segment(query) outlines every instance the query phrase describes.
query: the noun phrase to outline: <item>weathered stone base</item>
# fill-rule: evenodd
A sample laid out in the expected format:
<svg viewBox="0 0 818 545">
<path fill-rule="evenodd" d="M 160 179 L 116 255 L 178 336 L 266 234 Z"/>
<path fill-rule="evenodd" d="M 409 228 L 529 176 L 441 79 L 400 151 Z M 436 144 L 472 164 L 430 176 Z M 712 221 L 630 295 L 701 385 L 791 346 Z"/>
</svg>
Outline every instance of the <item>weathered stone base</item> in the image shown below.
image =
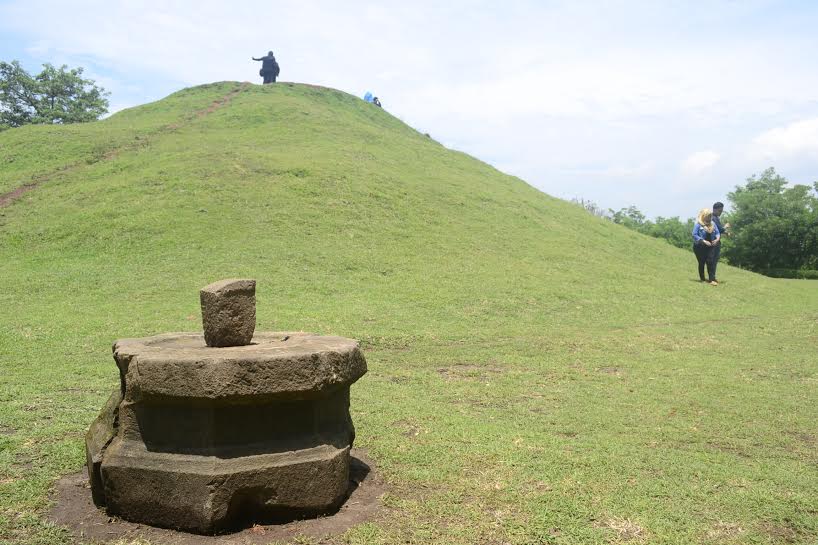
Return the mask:
<svg viewBox="0 0 818 545">
<path fill-rule="evenodd" d="M 113 352 L 120 371 L 121 388 L 112 395 L 86 435 L 87 464 L 94 503 L 113 514 L 130 521 L 206 534 L 225 532 L 248 524 L 300 519 L 328 513 L 338 508 L 348 492 L 350 455 L 355 433 L 349 411 L 349 386 L 366 372 L 366 363 L 355 340 L 287 332 L 257 334 L 252 345 L 221 348 L 207 347 L 202 335 L 181 333 L 118 341 Z"/>
<path fill-rule="evenodd" d="M 344 499 L 347 490 L 349 470 L 349 448 L 339 449 L 325 445 L 299 451 L 224 459 L 211 456 L 188 455 L 147 451 L 141 443 L 115 438 L 108 447 L 100 469 L 107 512 L 131 521 L 205 534 L 217 533 L 237 528 L 251 521 L 263 523 L 323 514 L 336 509 Z"/>
<path fill-rule="evenodd" d="M 344 542 L 343 535 L 353 527 L 378 519 L 382 504 L 380 499 L 387 489 L 379 476 L 375 462 L 362 450 L 354 448 L 350 452 L 350 475 L 345 500 L 338 510 L 318 517 L 266 524 L 248 524 L 239 529 L 210 536 L 132 522 L 116 517 L 112 517 L 93 503 L 89 488 L 88 475 L 86 471 L 64 476 L 56 482 L 50 495 L 51 507 L 45 516 L 49 522 L 70 532 L 65 538 L 72 543 L 131 544 L 141 543 L 184 545 L 265 545 L 302 542 L 306 539 L 311 543 Z"/>
</svg>

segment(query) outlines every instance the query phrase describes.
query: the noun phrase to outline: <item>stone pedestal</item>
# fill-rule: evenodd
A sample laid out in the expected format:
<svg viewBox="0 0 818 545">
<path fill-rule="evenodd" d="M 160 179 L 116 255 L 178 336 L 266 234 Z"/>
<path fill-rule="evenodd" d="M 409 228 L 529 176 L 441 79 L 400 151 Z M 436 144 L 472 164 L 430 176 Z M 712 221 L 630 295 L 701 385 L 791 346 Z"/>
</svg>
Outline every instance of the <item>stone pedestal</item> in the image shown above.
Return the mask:
<svg viewBox="0 0 818 545">
<path fill-rule="evenodd" d="M 89 475 L 94 502 L 112 514 L 132 521 L 202 533 L 215 533 L 248 524 L 320 515 L 337 509 L 347 494 L 350 452 L 355 433 L 349 412 L 349 386 L 366 372 L 366 362 L 355 340 L 298 333 L 257 333 L 249 345 L 218 348 L 208 347 L 202 334 L 169 334 L 141 339 L 119 340 L 114 346 L 114 356 L 121 375 L 121 389 L 113 394 L 86 436 Z"/>
</svg>

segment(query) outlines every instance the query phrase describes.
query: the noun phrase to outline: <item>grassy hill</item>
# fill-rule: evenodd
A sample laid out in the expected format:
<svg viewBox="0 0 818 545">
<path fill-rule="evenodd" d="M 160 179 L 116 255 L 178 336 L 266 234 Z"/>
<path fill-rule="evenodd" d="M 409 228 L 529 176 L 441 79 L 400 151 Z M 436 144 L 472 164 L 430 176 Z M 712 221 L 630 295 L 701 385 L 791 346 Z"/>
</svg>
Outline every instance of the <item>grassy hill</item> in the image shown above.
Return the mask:
<svg viewBox="0 0 818 545">
<path fill-rule="evenodd" d="M 49 489 L 58 476 L 79 470 L 84 462 L 83 433 L 119 379 L 109 350 L 113 339 L 199 329 L 198 288 L 226 276 L 258 279 L 258 330 L 306 330 L 361 339 L 371 372 L 354 386 L 352 411 L 358 434 L 356 445 L 367 449 L 389 486 L 380 517 L 330 541 L 334 543 L 815 543 L 818 534 L 818 289 L 807 281 L 775 280 L 721 265 L 719 288 L 696 283 L 695 258 L 689 253 L 604 221 L 418 133 L 386 112 L 339 91 L 304 85 L 257 86 L 227 82 L 183 90 L 161 101 L 121 112 L 102 122 L 70 126 L 30 126 L 0 133 L 0 194 L 27 187 L 0 209 L 0 539 L 15 543 L 70 543 L 69 534 L 45 521 Z"/>
</svg>

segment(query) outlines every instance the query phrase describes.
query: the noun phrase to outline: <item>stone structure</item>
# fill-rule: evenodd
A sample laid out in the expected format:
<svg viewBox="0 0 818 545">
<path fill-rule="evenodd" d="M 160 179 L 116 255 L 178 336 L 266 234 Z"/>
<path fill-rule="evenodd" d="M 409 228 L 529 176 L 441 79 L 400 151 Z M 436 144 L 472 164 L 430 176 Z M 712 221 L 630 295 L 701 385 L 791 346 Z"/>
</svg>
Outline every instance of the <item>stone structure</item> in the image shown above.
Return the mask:
<svg viewBox="0 0 818 545">
<path fill-rule="evenodd" d="M 211 347 L 222 347 L 247 345 L 251 343 L 256 324 L 255 307 L 255 280 L 224 280 L 208 285 L 200 291 L 200 297 L 205 343 Z"/>
<path fill-rule="evenodd" d="M 350 450 L 355 436 L 349 412 L 349 386 L 366 372 L 366 362 L 355 340 L 299 333 L 258 333 L 252 336 L 255 319 L 253 281 L 240 280 L 215 283 L 202 290 L 203 324 L 218 324 L 212 339 L 245 338 L 249 328 L 253 344 L 221 347 L 209 346 L 212 338 L 192 333 L 158 335 L 146 338 L 118 340 L 114 345 L 114 357 L 120 372 L 121 388 L 114 392 L 86 435 L 87 461 L 93 500 L 112 514 L 132 521 L 202 533 L 217 533 L 252 523 L 318 516 L 336 510 L 346 497 L 349 481 Z M 229 322 L 243 333 L 234 337 L 221 326 Z"/>
</svg>

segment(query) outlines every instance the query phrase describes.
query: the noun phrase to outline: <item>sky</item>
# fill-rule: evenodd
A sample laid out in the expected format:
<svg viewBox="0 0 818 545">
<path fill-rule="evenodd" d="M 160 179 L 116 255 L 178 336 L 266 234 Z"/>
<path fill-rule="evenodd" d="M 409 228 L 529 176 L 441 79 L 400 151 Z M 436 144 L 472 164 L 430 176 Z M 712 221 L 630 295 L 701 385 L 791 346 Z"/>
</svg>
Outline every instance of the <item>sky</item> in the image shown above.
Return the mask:
<svg viewBox="0 0 818 545">
<path fill-rule="evenodd" d="M 649 217 L 689 217 L 718 200 L 727 202 L 727 193 L 771 165 L 792 183 L 813 184 L 818 175 L 818 2 L 769 0 L 493 1 L 334 2 L 324 1 L 194 1 L 0 0 L 0 61 L 18 60 L 32 73 L 44 63 L 85 67 L 85 74 L 110 91 L 111 111 L 158 100 L 184 87 L 224 80 L 259 82 L 259 63 L 250 60 L 273 50 L 282 69 L 279 79 L 334 87 L 359 96 L 371 90 L 389 112 L 449 147 L 464 151 L 556 197 L 582 199 L 613 210 L 634 205 Z"/>
</svg>

